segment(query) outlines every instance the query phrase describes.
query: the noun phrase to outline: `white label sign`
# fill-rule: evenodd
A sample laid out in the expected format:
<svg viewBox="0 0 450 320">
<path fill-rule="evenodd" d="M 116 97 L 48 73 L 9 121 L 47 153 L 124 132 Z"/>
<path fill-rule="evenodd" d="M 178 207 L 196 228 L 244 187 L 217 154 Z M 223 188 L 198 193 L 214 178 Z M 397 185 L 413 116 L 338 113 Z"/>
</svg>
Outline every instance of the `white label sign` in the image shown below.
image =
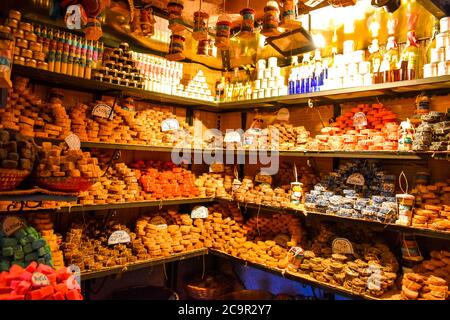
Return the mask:
<svg viewBox="0 0 450 320">
<path fill-rule="evenodd" d="M 23 220 L 17 217 L 13 216 L 8 216 L 4 219 L 3 224 L 3 232 L 7 235 L 5 236 L 9 236 L 13 234 L 17 231 L 21 229 L 24 225 L 24 224 Z"/>
<path fill-rule="evenodd" d="M 290 115 L 290 113 L 288 109 L 287 108 L 283 108 L 279 110 L 277 114 L 277 120 L 282 121 L 289 121 Z"/>
<path fill-rule="evenodd" d="M 31 279 L 34 286 L 49 286 L 50 284 L 50 282 L 48 278 L 45 274 L 38 272 L 34 272 Z"/>
<path fill-rule="evenodd" d="M 73 134 L 69 134 L 65 139 L 65 141 L 71 150 L 79 150 L 81 147 L 81 142 L 78 136 L 77 135 L 72 133 Z"/>
<path fill-rule="evenodd" d="M 177 130 L 180 128 L 179 123 L 177 119 L 165 119 L 167 120 L 163 120 L 161 124 L 161 131 L 164 132 L 175 130 Z"/>
<path fill-rule="evenodd" d="M 92 110 L 92 114 L 93 116 L 97 116 L 103 118 L 110 119 L 110 121 L 113 117 L 113 112 L 112 107 L 104 103 L 97 103 Z"/>
<path fill-rule="evenodd" d="M 354 253 L 352 244 L 351 243 L 348 239 L 344 238 L 337 238 L 333 240 L 332 245 L 332 251 L 333 253 L 344 254 L 352 254 Z"/>
<path fill-rule="evenodd" d="M 353 120 L 353 125 L 356 127 L 362 127 L 367 125 L 367 120 L 366 115 L 362 112 L 358 112 L 354 115 Z"/>
<path fill-rule="evenodd" d="M 206 207 L 202 206 L 196 206 L 191 212 L 191 218 L 195 219 L 200 218 L 200 219 L 204 219 L 208 218 L 208 210 Z"/>
<path fill-rule="evenodd" d="M 81 278 L 81 272 L 80 268 L 76 265 L 73 264 L 68 267 L 67 268 L 68 273 L 72 274 L 71 275 L 66 281 L 66 283 L 67 287 L 71 290 L 80 290 Z"/>
<path fill-rule="evenodd" d="M 241 136 L 238 132 L 234 131 L 230 131 L 225 134 L 224 142 L 227 143 L 241 143 Z"/>
<path fill-rule="evenodd" d="M 355 173 L 351 175 L 347 178 L 347 179 L 346 183 L 348 184 L 355 185 L 364 186 L 365 182 L 365 179 L 363 175 L 359 173 Z"/>
<path fill-rule="evenodd" d="M 153 217 L 150 222 L 152 225 L 156 226 L 157 230 L 162 230 L 167 229 L 168 225 L 167 226 L 167 221 L 162 217 L 158 215 L 158 216 Z"/>
<path fill-rule="evenodd" d="M 108 239 L 108 245 L 113 245 L 118 244 L 129 243 L 131 240 L 130 236 L 126 231 L 122 230 L 118 230 L 113 232 Z"/>
</svg>

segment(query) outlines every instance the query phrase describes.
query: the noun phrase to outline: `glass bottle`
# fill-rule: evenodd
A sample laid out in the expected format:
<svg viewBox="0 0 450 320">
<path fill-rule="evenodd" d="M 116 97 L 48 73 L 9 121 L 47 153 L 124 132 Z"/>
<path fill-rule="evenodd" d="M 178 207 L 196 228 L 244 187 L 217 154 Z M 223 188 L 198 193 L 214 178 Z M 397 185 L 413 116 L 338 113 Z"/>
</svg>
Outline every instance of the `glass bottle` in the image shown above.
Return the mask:
<svg viewBox="0 0 450 320">
<path fill-rule="evenodd" d="M 434 18 L 434 23 L 433 27 L 432 32 L 429 43 L 427 46 L 426 51 L 426 57 L 425 61 L 426 61 L 429 63 L 431 63 L 431 49 L 436 48 L 436 36 L 439 32 L 440 27 L 438 19 Z"/>
<path fill-rule="evenodd" d="M 417 21 L 417 14 L 409 12 L 407 15 L 408 26 L 407 39 L 407 43 L 405 48 L 401 56 L 401 80 L 412 80 L 417 78 L 418 72 L 419 45 L 417 44 L 417 40 L 414 29 Z"/>
<path fill-rule="evenodd" d="M 382 82 L 382 78 L 380 74 L 380 69 L 383 58 L 382 54 L 380 52 L 378 39 L 374 39 L 373 38 L 372 43 L 369 47 L 369 60 L 371 64 L 371 68 L 373 80 L 374 85 L 375 84 L 380 83 Z"/>
</svg>

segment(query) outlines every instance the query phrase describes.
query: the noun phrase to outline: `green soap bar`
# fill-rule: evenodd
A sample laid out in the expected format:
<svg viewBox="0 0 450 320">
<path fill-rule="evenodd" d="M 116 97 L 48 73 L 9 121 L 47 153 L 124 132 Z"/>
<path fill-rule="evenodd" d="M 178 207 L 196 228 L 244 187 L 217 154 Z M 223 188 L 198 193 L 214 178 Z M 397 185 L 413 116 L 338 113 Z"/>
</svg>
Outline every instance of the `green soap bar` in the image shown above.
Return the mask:
<svg viewBox="0 0 450 320">
<path fill-rule="evenodd" d="M 0 266 L 0 267 L 2 270 L 3 271 L 9 271 L 10 267 L 10 265 L 9 261 L 5 260 L 2 260 Z"/>
<path fill-rule="evenodd" d="M 23 248 L 24 253 L 27 254 L 33 251 L 33 249 L 31 243 L 27 243 L 29 244 L 26 244 Z"/>
<path fill-rule="evenodd" d="M 27 232 L 23 229 L 22 229 L 18 230 L 18 231 L 14 233 L 14 237 L 19 240 L 25 238 L 27 236 Z"/>
<path fill-rule="evenodd" d="M 30 226 L 26 228 L 27 233 L 33 235 L 38 238 L 40 238 L 40 236 L 37 230 L 34 228 Z"/>
<path fill-rule="evenodd" d="M 5 257 L 10 257 L 14 255 L 14 251 L 12 247 L 3 247 L 2 250 L 2 256 Z"/>
<path fill-rule="evenodd" d="M 40 264 L 46 264 L 46 262 L 44 258 L 38 258 L 36 261 Z"/>
<path fill-rule="evenodd" d="M 25 256 L 25 261 L 27 262 L 34 261 L 38 259 L 38 257 L 37 253 L 32 252 L 34 253 L 30 253 L 26 255 Z"/>
<path fill-rule="evenodd" d="M 50 260 L 51 262 L 52 258 L 51 253 L 48 252 L 48 254 L 47 252 L 43 258 L 47 260 Z"/>
<path fill-rule="evenodd" d="M 52 260 L 45 260 L 45 263 L 43 263 L 52 267 L 54 266 Z"/>
<path fill-rule="evenodd" d="M 16 239 L 12 238 L 3 238 L 2 243 L 2 247 L 13 247 L 17 245 L 18 243 Z"/>
<path fill-rule="evenodd" d="M 31 243 L 39 238 L 33 235 L 29 234 L 27 237 L 27 238 L 29 241 Z"/>
<path fill-rule="evenodd" d="M 19 244 L 23 246 L 25 246 L 25 245 L 30 243 L 30 242 L 25 236 L 23 239 L 22 237 L 19 241 Z"/>
<path fill-rule="evenodd" d="M 13 247 L 15 253 L 16 252 L 23 252 L 23 249 L 21 245 L 17 245 Z"/>
<path fill-rule="evenodd" d="M 45 246 L 46 245 L 46 241 L 42 239 L 37 240 L 33 241 L 32 246 L 33 249 L 35 250 Z"/>
<path fill-rule="evenodd" d="M 51 252 L 51 249 L 49 245 L 47 243 L 44 248 L 49 252 Z"/>
<path fill-rule="evenodd" d="M 15 264 L 20 266 L 24 268 L 27 267 L 25 266 L 29 264 L 22 261 L 19 261 L 15 260 L 11 262 L 11 265 L 14 265 Z"/>
<path fill-rule="evenodd" d="M 47 254 L 48 252 L 44 247 L 40 247 L 42 248 L 39 248 L 37 252 L 40 257 L 41 257 Z"/>
<path fill-rule="evenodd" d="M 23 251 L 16 251 L 14 254 L 14 259 L 19 260 L 24 259 L 24 255 L 25 256 Z"/>
</svg>

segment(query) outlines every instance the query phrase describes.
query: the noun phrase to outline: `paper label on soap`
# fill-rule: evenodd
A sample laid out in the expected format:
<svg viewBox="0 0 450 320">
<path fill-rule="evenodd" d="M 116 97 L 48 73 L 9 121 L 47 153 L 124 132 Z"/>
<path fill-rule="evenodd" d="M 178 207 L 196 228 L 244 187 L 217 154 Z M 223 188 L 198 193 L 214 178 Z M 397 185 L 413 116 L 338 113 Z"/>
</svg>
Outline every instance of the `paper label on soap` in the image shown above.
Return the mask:
<svg viewBox="0 0 450 320">
<path fill-rule="evenodd" d="M 191 212 L 191 217 L 192 219 L 196 219 L 201 218 L 199 219 L 204 219 L 208 218 L 208 210 L 206 207 L 202 206 L 196 206 Z"/>
<path fill-rule="evenodd" d="M 259 174 L 255 176 L 255 181 L 260 183 L 264 183 L 271 184 L 272 182 L 272 176 L 269 175 Z"/>
<path fill-rule="evenodd" d="M 180 128 L 179 123 L 177 119 L 170 118 L 170 119 L 163 120 L 161 124 L 161 131 L 164 132 L 175 130 L 177 130 Z"/>
<path fill-rule="evenodd" d="M 241 187 L 242 183 L 240 180 L 236 179 L 234 179 L 232 185 L 232 192 L 234 192 L 239 191 L 237 190 Z"/>
<path fill-rule="evenodd" d="M 212 163 L 209 168 L 209 172 L 212 173 L 223 173 L 225 168 L 223 163 Z"/>
<path fill-rule="evenodd" d="M 81 142 L 78 136 L 77 135 L 72 133 L 73 134 L 69 134 L 65 139 L 65 141 L 71 150 L 80 150 L 81 146 Z"/>
<path fill-rule="evenodd" d="M 155 226 L 159 230 L 163 230 L 167 229 L 168 225 L 166 220 L 163 217 L 159 216 L 154 216 L 150 221 L 151 224 Z"/>
<path fill-rule="evenodd" d="M 224 142 L 227 143 L 241 143 L 241 136 L 238 132 L 234 131 L 230 131 L 225 134 Z"/>
<path fill-rule="evenodd" d="M 279 110 L 277 114 L 277 120 L 282 121 L 289 121 L 290 115 L 290 113 L 288 109 L 287 108 L 283 108 Z"/>
<path fill-rule="evenodd" d="M 359 173 L 354 173 L 347 178 L 346 183 L 349 184 L 353 185 L 364 186 L 365 184 L 365 179 L 363 175 Z"/>
<path fill-rule="evenodd" d="M 104 103 L 97 103 L 92 110 L 92 115 L 95 116 L 107 119 L 112 120 L 113 116 L 113 111 L 112 107 Z"/>
<path fill-rule="evenodd" d="M 131 240 L 130 236 L 126 231 L 122 230 L 118 230 L 113 232 L 108 239 L 108 245 L 112 245 L 119 244 L 127 243 L 131 242 Z"/>
<path fill-rule="evenodd" d="M 17 217 L 13 216 L 7 216 L 3 221 L 2 225 L 3 227 L 3 231 L 7 237 L 13 234 L 17 231 L 21 229 L 25 224 L 23 220 Z"/>
<path fill-rule="evenodd" d="M 344 254 L 352 254 L 354 253 L 352 244 L 351 243 L 348 239 L 344 238 L 337 238 L 333 240 L 332 245 L 332 251 L 333 253 Z"/>
<path fill-rule="evenodd" d="M 81 272 L 80 268 L 76 265 L 72 264 L 67 268 L 67 272 L 71 274 L 71 276 L 66 280 L 66 284 L 69 290 L 79 290 L 82 288 L 80 287 L 81 281 Z"/>
<path fill-rule="evenodd" d="M 362 127 L 367 125 L 367 120 L 366 115 L 362 112 L 357 112 L 353 117 L 353 125 L 356 127 Z"/>
<path fill-rule="evenodd" d="M 45 274 L 38 272 L 34 272 L 31 279 L 34 286 L 49 286 L 50 284 L 50 282 L 48 278 Z"/>
</svg>

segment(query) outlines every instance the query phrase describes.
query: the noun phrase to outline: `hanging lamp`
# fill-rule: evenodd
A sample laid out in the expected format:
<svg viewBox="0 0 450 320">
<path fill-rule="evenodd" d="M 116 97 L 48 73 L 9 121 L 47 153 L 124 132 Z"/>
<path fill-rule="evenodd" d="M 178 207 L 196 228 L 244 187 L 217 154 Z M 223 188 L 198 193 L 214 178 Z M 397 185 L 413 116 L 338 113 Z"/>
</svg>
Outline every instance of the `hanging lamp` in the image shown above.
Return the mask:
<svg viewBox="0 0 450 320">
<path fill-rule="evenodd" d="M 194 12 L 194 21 L 193 34 L 193 38 L 198 41 L 205 40 L 207 39 L 208 35 L 209 14 L 202 10 L 202 0 L 200 0 L 199 9 L 198 11 Z"/>
<path fill-rule="evenodd" d="M 278 3 L 272 0 L 267 2 L 265 7 L 264 8 L 264 15 L 263 28 L 261 32 L 261 34 L 267 37 L 279 36 L 282 33 L 278 31 L 279 21 L 280 23 L 279 18 L 280 13 Z"/>
<path fill-rule="evenodd" d="M 181 32 L 185 30 L 186 28 L 184 24 L 184 22 L 182 18 L 182 14 L 184 7 L 184 2 L 181 0 L 170 0 L 167 5 L 167 8 L 169 12 L 169 29 L 173 31 L 174 32 Z"/>
<path fill-rule="evenodd" d="M 241 27 L 240 36 L 242 38 L 253 38 L 255 35 L 254 31 L 255 17 L 255 10 L 251 8 L 249 8 L 249 0 L 247 0 L 247 7 L 243 9 L 242 9 L 240 13 L 243 19 Z"/>
<path fill-rule="evenodd" d="M 301 22 L 296 20 L 298 15 L 297 12 L 297 6 L 298 0 L 282 0 L 282 5 L 281 22 L 280 27 L 287 29 L 293 30 L 298 28 L 302 26 Z"/>
</svg>

